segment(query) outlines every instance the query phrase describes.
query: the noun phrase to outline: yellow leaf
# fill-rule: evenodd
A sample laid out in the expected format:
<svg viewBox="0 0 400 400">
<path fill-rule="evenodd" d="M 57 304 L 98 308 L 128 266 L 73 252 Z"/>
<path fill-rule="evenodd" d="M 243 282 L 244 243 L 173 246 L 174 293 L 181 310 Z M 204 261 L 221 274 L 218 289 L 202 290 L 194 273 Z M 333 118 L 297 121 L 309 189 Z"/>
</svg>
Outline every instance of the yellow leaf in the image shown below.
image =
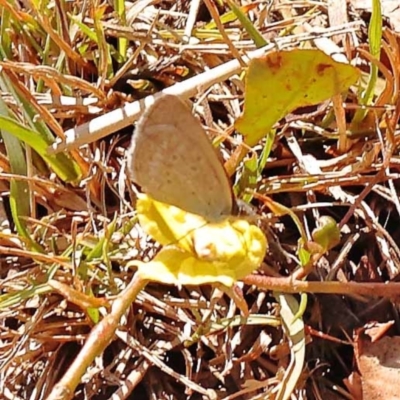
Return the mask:
<svg viewBox="0 0 400 400">
<path fill-rule="evenodd" d="M 275 123 L 297 108 L 317 104 L 347 90 L 352 85 L 356 83 L 359 77 L 359 70 L 351 65 L 337 62 L 320 50 L 306 49 L 299 49 L 290 51 L 278 51 L 271 53 L 264 57 L 251 60 L 246 77 L 246 83 L 244 113 L 236 122 L 235 126 L 243 134 L 248 145 L 253 146 L 269 132 Z"/>
</svg>

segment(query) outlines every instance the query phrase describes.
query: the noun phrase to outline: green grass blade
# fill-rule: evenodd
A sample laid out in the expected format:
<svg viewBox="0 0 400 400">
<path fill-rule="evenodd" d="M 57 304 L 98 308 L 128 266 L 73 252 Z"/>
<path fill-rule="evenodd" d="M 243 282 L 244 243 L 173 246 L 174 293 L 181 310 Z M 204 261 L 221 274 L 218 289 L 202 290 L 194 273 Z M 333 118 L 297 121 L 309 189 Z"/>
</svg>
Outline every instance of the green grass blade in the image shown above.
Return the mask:
<svg viewBox="0 0 400 400">
<path fill-rule="evenodd" d="M 380 0 L 373 0 L 372 5 L 372 13 L 368 31 L 369 45 L 371 54 L 375 59 L 379 60 L 380 54 L 382 35 L 382 13 Z M 372 102 L 378 77 L 378 68 L 375 63 L 371 63 L 371 69 L 366 89 L 361 93 L 360 100 L 360 105 L 370 105 Z M 360 108 L 355 114 L 353 121 L 354 125 L 360 123 L 365 117 L 368 112 L 368 109 Z"/>
<path fill-rule="evenodd" d="M 0 124 L 4 130 L 8 131 L 11 134 L 27 144 L 39 154 L 62 180 L 67 181 L 75 180 L 78 176 L 78 172 L 68 155 L 64 153 L 58 154 L 56 156 L 47 154 L 47 148 L 51 142 L 50 143 L 35 131 L 26 127 L 9 117 L 0 116 Z"/>
<path fill-rule="evenodd" d="M 244 14 L 242 10 L 236 5 L 234 1 L 228 0 L 227 2 L 233 12 L 241 23 L 244 28 L 254 42 L 258 49 L 259 48 L 263 47 L 268 44 L 261 34 L 249 19 L 246 14 Z"/>
</svg>

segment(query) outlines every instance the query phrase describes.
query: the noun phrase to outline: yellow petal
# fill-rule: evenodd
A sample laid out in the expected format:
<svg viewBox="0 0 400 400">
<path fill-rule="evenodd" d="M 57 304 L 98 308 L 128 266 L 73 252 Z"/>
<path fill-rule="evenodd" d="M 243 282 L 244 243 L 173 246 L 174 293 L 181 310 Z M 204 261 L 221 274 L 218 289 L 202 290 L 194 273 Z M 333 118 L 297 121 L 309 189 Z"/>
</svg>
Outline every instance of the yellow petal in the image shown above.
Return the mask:
<svg viewBox="0 0 400 400">
<path fill-rule="evenodd" d="M 138 198 L 136 206 L 138 214 L 139 221 L 144 231 L 156 241 L 163 245 L 168 245 L 180 242 L 181 247 L 188 251 L 192 251 L 192 245 L 188 236 L 189 233 L 208 223 L 200 216 L 186 212 L 174 206 L 153 200 L 152 198 L 144 194 L 140 194 Z"/>
</svg>

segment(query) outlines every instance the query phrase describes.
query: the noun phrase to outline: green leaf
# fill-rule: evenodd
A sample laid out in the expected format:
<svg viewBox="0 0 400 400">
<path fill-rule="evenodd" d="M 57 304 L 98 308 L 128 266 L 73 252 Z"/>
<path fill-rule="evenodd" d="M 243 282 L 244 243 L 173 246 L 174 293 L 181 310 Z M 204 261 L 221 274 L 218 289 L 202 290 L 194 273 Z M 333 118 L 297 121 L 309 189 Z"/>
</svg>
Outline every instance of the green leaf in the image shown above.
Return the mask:
<svg viewBox="0 0 400 400">
<path fill-rule="evenodd" d="M 260 159 L 259 160 L 258 170 L 260 175 L 261 175 L 264 168 L 266 164 L 268 158 L 271 152 L 274 142 L 276 133 L 274 129 L 272 129 L 268 133 L 267 132 L 265 145 L 263 147 Z"/>
<path fill-rule="evenodd" d="M 305 243 L 303 239 L 300 239 L 299 241 L 297 254 L 298 252 L 299 260 L 302 267 L 306 266 L 309 262 L 311 258 L 311 253 L 305 248 L 304 243 Z"/>
<path fill-rule="evenodd" d="M 99 308 L 95 307 L 89 307 L 84 310 L 88 313 L 87 314 L 96 325 L 100 320 L 100 313 Z M 86 295 L 87 295 L 90 297 L 95 297 L 91 288 L 88 288 L 87 291 Z"/>
<path fill-rule="evenodd" d="M 243 162 L 243 172 L 238 183 L 235 187 L 236 194 L 244 193 L 242 200 L 248 203 L 252 200 L 253 195 L 245 192 L 246 189 L 255 190 L 257 187 L 257 183 L 259 175 L 260 175 L 258 169 L 258 164 L 256 154 L 253 153 L 250 157 Z"/>
</svg>

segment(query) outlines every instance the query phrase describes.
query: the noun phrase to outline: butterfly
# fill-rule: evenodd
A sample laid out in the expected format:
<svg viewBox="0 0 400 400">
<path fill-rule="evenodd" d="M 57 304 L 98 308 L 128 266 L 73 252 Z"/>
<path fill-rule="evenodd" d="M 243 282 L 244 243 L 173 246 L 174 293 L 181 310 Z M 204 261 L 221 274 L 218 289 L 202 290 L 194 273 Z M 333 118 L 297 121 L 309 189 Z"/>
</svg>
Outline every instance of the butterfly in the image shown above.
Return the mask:
<svg viewBox="0 0 400 400">
<path fill-rule="evenodd" d="M 229 179 L 221 162 L 205 131 L 186 105 L 179 97 L 171 95 L 162 95 L 144 112 L 137 125 L 127 154 L 128 162 L 127 166 L 129 178 L 141 187 L 142 191 L 150 196 L 155 200 L 175 206 L 187 212 L 199 215 L 212 223 L 232 214 L 234 201 L 232 189 Z"/>
</svg>

